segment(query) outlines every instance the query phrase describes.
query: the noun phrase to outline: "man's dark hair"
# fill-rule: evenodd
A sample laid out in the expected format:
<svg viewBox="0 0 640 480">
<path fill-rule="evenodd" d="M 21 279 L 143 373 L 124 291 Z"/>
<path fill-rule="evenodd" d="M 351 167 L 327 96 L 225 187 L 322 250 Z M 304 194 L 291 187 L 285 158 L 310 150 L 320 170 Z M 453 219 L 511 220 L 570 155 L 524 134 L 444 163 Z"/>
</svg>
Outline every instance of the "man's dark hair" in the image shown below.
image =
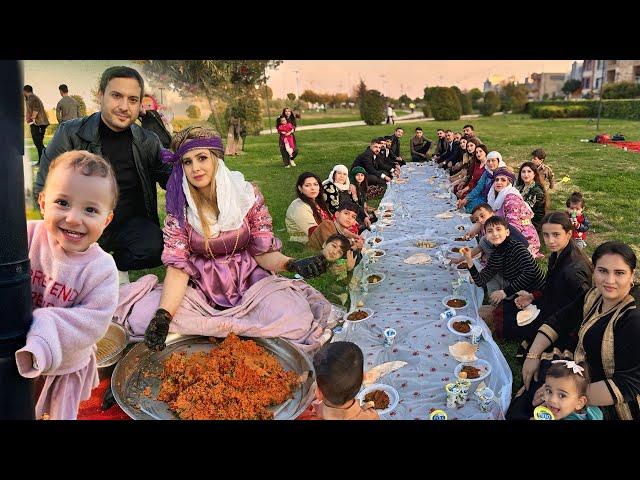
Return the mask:
<svg viewBox="0 0 640 480">
<path fill-rule="evenodd" d="M 466 128 L 471 128 L 472 132 L 474 129 L 473 125 L 469 124 L 467 124 L 463 126 L 463 131 Z"/>
<path fill-rule="evenodd" d="M 371 139 L 370 145 L 376 144 L 380 142 L 378 137 Z"/>
<path fill-rule="evenodd" d="M 101 76 L 99 90 L 103 93 L 106 91 L 106 87 L 109 81 L 114 78 L 132 78 L 137 80 L 140 86 L 141 91 L 140 94 L 140 100 L 144 95 L 144 80 L 138 71 L 132 68 L 124 66 L 114 66 L 106 69 Z"/>
<path fill-rule="evenodd" d="M 455 133 L 450 129 L 448 129 L 444 132 L 447 133 L 453 133 L 451 134 Z"/>
<path fill-rule="evenodd" d="M 62 84 L 60 85 L 59 86 L 59 90 L 63 93 L 68 93 L 68 86 L 66 84 Z"/>
<path fill-rule="evenodd" d="M 436 133 L 440 131 L 446 132 L 445 131 L 445 130 L 441 128 L 437 128 L 436 131 Z"/>
<path fill-rule="evenodd" d="M 325 399 L 333 406 L 341 406 L 354 399 L 361 387 L 363 379 L 363 368 L 364 360 L 362 351 L 359 346 L 351 342 L 339 341 L 325 344 L 314 356 L 313 361 L 318 387 Z"/>
<path fill-rule="evenodd" d="M 25 92 L 29 93 L 33 93 L 33 89 L 31 85 L 24 85 L 23 90 Z"/>
<path fill-rule="evenodd" d="M 337 212 L 344 210 L 349 210 L 358 214 L 359 210 L 359 206 L 354 202 L 350 200 L 345 200 L 339 204 L 339 206 L 336 211 Z"/>
<path fill-rule="evenodd" d="M 395 131 L 402 130 L 404 131 L 403 127 L 396 127 Z"/>
<path fill-rule="evenodd" d="M 416 127 L 415 129 L 416 133 L 418 131 L 422 131 L 424 130 L 420 127 Z"/>
<path fill-rule="evenodd" d="M 474 214 L 481 209 L 484 209 L 488 211 L 489 212 L 493 212 L 493 210 L 491 206 L 487 203 L 480 203 L 472 209 L 471 214 L 472 215 Z"/>
<path fill-rule="evenodd" d="M 509 224 L 505 218 L 497 215 L 495 215 L 486 220 L 486 221 L 484 225 L 485 230 L 485 232 L 488 227 L 492 226 L 494 227 L 499 225 L 503 226 L 506 230 L 509 230 Z"/>
<path fill-rule="evenodd" d="M 536 157 L 541 160 L 544 160 L 546 157 L 546 152 L 541 148 L 540 148 L 533 150 L 531 153 L 531 157 Z"/>
</svg>

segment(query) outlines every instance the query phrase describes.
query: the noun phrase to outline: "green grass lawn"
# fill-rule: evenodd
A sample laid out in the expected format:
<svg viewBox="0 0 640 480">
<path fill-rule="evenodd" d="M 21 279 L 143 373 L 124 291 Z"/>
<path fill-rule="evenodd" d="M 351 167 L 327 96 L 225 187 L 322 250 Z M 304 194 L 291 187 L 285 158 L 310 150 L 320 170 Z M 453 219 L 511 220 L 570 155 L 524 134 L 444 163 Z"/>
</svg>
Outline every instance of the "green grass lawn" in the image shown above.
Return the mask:
<svg viewBox="0 0 640 480">
<path fill-rule="evenodd" d="M 359 112 L 357 108 L 351 109 L 329 109 L 325 112 L 321 111 L 317 112 L 314 110 L 306 110 L 301 114 L 301 118 L 297 120 L 297 126 L 313 125 L 331 123 L 355 121 L 361 120 Z M 263 125 L 265 129 L 271 125 L 275 127 L 275 120 L 281 113 L 280 109 L 277 111 L 271 110 L 271 124 L 265 113 L 263 116 Z"/>
<path fill-rule="evenodd" d="M 532 119 L 524 115 L 503 115 L 473 120 L 475 131 L 491 150 L 498 150 L 509 165 L 517 169 L 521 163 L 530 159 L 530 152 L 536 148 L 544 148 L 547 153 L 547 163 L 553 168 L 557 181 L 567 176 L 571 179 L 565 183 L 559 183 L 551 193 L 553 208 L 563 209 L 566 199 L 574 189 L 583 192 L 586 203 L 585 212 L 591 223 L 586 252 L 589 256 L 598 244 L 607 240 L 618 240 L 629 243 L 640 256 L 640 231 L 636 223 L 640 206 L 640 196 L 637 192 L 640 184 L 640 154 L 591 143 L 581 143 L 580 139 L 593 138 L 596 134 L 594 125 L 588 125 L 585 119 Z M 247 137 L 244 155 L 225 159 L 229 168 L 243 172 L 248 180 L 256 182 L 262 190 L 273 219 L 273 231 L 283 242 L 283 254 L 298 257 L 313 253 L 299 244 L 288 241 L 284 220 L 286 208 L 295 197 L 295 183 L 298 175 L 304 171 L 312 171 L 324 179 L 335 164 L 351 165 L 352 161 L 367 145 L 371 138 L 393 132 L 391 126 L 359 126 L 337 129 L 300 131 L 296 135 L 300 151 L 296 168 L 284 169 L 276 140 L 270 136 Z M 401 145 L 401 153 L 408 157 L 408 142 L 414 126 L 422 126 L 427 137 L 433 139 L 437 127 L 460 130 L 465 121 L 429 122 L 417 121 L 404 124 L 406 133 Z M 599 132 L 623 132 L 629 140 L 640 139 L 640 122 L 604 119 Z M 327 295 L 329 300 L 337 302 L 335 279 L 327 275 L 317 279 L 312 279 L 308 282 Z M 514 390 L 520 386 L 520 366 L 514 362 L 515 346 L 514 342 L 499 342 L 514 373 Z M 164 192 L 160 191 L 158 203 L 164 216 Z M 164 278 L 163 268 L 150 270 Z M 131 278 L 135 279 L 147 272 L 132 272 Z"/>
</svg>

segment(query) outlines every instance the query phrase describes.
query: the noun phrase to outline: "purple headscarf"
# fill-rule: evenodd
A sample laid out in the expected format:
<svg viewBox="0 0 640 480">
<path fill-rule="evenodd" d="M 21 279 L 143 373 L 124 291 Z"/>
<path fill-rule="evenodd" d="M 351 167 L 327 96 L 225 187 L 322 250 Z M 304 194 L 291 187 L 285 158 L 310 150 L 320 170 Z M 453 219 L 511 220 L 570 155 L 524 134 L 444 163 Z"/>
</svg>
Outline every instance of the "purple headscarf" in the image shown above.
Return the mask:
<svg viewBox="0 0 640 480">
<path fill-rule="evenodd" d="M 183 191 L 182 182 L 184 174 L 181 162 L 182 156 L 187 152 L 194 149 L 203 148 L 212 148 L 224 152 L 224 147 L 221 138 L 217 137 L 199 138 L 192 139 L 183 143 L 175 153 L 165 149 L 161 149 L 161 156 L 163 163 L 169 163 L 173 164 L 172 171 L 166 187 L 166 212 L 178 219 L 180 225 L 184 226 L 186 207 L 186 198 Z"/>
</svg>

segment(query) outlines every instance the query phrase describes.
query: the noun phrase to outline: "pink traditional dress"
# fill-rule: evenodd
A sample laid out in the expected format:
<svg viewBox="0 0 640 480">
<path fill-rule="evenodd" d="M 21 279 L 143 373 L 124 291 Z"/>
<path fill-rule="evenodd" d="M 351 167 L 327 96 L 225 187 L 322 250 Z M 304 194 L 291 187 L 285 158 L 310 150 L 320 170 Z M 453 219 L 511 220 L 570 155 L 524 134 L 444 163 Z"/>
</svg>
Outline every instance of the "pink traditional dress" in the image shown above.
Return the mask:
<svg viewBox="0 0 640 480">
<path fill-rule="evenodd" d="M 171 213 L 165 218 L 163 263 L 187 273 L 190 278 L 185 296 L 170 325 L 170 332 L 185 334 L 225 337 L 231 332 L 249 337 L 283 337 L 304 351 L 313 351 L 321 346 L 324 331 L 332 311 L 331 305 L 319 292 L 302 280 L 294 280 L 276 275 L 261 268 L 255 260 L 255 256 L 281 250 L 281 241 L 273 235 L 272 220 L 259 189 L 245 181 L 241 173 L 229 171 L 220 159 L 216 177 L 220 215 L 213 225 L 214 238 L 209 238 L 209 249 L 206 248 L 205 239 L 199 230 L 200 222 L 186 188 L 187 213 L 182 223 Z M 136 282 L 121 286 L 116 321 L 125 326 L 136 339 L 141 340 L 160 302 L 162 287 L 155 275 L 146 275 Z M 239 228 L 225 229 L 225 210 L 241 211 Z M 221 224 L 223 231 L 216 232 Z M 232 186 L 225 189 L 225 183 Z"/>
<path fill-rule="evenodd" d="M 488 202 L 494 210 L 495 214 L 504 218 L 515 228 L 522 233 L 529 243 L 528 249 L 534 258 L 541 258 L 545 255 L 539 254 L 540 246 L 540 242 L 538 234 L 532 222 L 534 214 L 530 207 L 526 203 L 516 188 L 510 185 L 502 189 L 497 196 L 494 189 L 494 184 L 489 191 L 488 196 Z"/>
</svg>

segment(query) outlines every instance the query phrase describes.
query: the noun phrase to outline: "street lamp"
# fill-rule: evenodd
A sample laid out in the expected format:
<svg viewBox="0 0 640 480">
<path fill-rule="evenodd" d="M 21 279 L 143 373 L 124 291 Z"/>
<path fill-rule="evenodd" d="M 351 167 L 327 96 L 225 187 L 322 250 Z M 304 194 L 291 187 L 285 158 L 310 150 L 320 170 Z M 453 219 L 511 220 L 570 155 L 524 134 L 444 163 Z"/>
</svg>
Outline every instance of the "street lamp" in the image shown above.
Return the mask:
<svg viewBox="0 0 640 480">
<path fill-rule="evenodd" d="M 598 107 L 597 118 L 596 131 L 600 130 L 599 129 L 599 124 L 602 108 L 602 96 L 605 74 L 605 66 L 606 60 L 602 60 L 602 73 L 600 85 L 599 102 Z"/>
<path fill-rule="evenodd" d="M 300 71 L 299 70 L 295 70 L 293 71 L 296 75 L 296 90 L 297 98 L 299 101 L 300 94 L 299 89 L 300 91 L 299 75 Z"/>
</svg>

